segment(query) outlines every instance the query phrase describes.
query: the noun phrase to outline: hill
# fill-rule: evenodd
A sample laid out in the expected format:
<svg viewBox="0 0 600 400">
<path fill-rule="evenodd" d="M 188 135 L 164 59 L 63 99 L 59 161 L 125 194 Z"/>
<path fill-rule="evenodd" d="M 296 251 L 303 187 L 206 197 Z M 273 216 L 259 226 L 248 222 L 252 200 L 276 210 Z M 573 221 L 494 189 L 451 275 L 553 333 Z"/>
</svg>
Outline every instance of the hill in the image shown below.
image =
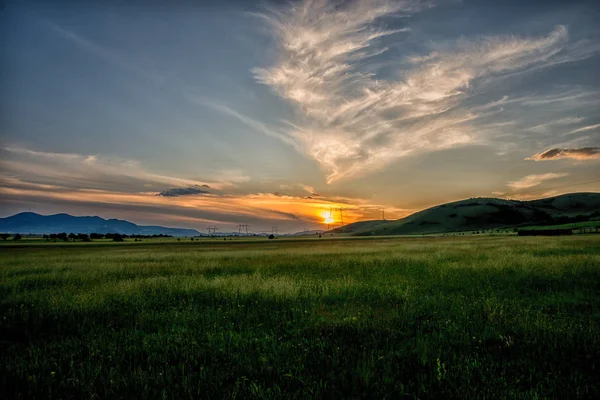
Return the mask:
<svg viewBox="0 0 600 400">
<path fill-rule="evenodd" d="M 323 230 L 303 230 L 305 231 L 301 231 L 294 233 L 286 235 L 288 236 L 301 236 L 312 235 L 316 235 L 326 232 Z"/>
<path fill-rule="evenodd" d="M 387 224 L 394 222 L 394 220 L 368 220 L 366 221 L 360 221 L 342 226 L 328 231 L 328 233 L 352 233 L 360 231 L 366 230 Z"/>
<path fill-rule="evenodd" d="M 0 232 L 10 233 L 33 234 L 48 234 L 65 232 L 68 233 L 98 233 L 102 234 L 111 233 L 115 233 L 131 235 L 157 235 L 159 234 L 177 236 L 197 236 L 201 234 L 196 230 L 192 229 L 171 228 L 159 226 L 140 226 L 128 221 L 115 219 L 106 219 L 96 216 L 83 216 L 79 217 L 66 214 L 45 215 L 29 212 L 25 212 L 4 218 L 0 218 Z"/>
<path fill-rule="evenodd" d="M 600 193 L 575 193 L 529 201 L 509 200 L 494 198 L 475 198 L 448 203 L 432 207 L 395 221 L 361 221 L 330 231 L 334 233 L 348 233 L 352 235 L 391 235 L 440 233 L 495 229 L 533 225 L 552 225 L 593 220 L 600 220 Z"/>
</svg>

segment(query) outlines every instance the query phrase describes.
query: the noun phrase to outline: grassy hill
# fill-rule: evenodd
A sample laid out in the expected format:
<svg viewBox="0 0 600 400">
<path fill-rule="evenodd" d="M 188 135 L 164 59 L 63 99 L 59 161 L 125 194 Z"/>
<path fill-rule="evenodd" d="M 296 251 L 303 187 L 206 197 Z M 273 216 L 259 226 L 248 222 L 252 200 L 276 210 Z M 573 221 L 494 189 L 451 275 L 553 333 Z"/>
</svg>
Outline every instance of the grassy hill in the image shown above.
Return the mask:
<svg viewBox="0 0 600 400">
<path fill-rule="evenodd" d="M 331 232 L 338 233 L 344 233 L 363 236 L 374 235 L 392 235 L 437 233 L 497 229 L 511 227 L 534 225 L 554 225 L 595 220 L 600 220 L 600 193 L 574 193 L 554 197 L 529 201 L 508 200 L 495 198 L 474 198 L 438 205 L 395 221 L 362 221 L 344 226 Z"/>
<path fill-rule="evenodd" d="M 390 220 L 369 220 L 365 221 L 360 221 L 350 224 L 345 225 L 341 227 L 330 230 L 328 233 L 353 233 L 357 231 L 367 230 L 375 227 L 384 225 L 396 221 Z"/>
</svg>

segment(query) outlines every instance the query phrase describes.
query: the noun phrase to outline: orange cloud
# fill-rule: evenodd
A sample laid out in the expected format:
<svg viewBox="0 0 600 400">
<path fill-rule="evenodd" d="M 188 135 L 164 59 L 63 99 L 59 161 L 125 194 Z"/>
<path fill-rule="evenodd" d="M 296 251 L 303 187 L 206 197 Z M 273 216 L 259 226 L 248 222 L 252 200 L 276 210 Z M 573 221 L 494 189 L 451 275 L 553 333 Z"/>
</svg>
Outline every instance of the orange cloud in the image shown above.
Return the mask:
<svg viewBox="0 0 600 400">
<path fill-rule="evenodd" d="M 579 160 L 600 159 L 600 147 L 589 147 L 587 148 L 578 148 L 574 149 L 558 148 L 552 148 L 540 153 L 534 154 L 533 156 L 526 158 L 526 160 L 541 161 L 549 160 L 562 159 L 569 158 Z"/>
<path fill-rule="evenodd" d="M 569 175 L 566 173 L 546 173 L 544 174 L 536 174 L 528 175 L 516 181 L 510 182 L 508 184 L 512 189 L 516 190 L 520 190 L 530 188 L 539 185 L 545 181 L 564 177 Z"/>
</svg>

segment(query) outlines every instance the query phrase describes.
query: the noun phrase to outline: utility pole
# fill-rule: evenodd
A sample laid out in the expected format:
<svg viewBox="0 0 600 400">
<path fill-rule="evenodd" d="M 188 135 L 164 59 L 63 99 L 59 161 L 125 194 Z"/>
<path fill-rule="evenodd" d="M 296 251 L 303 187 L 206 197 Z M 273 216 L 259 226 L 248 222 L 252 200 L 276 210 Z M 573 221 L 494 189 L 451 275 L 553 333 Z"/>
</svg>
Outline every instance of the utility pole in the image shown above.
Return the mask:
<svg viewBox="0 0 600 400">
<path fill-rule="evenodd" d="M 385 220 L 385 209 L 382 208 L 381 210 L 382 212 L 382 220 L 386 221 Z"/>
</svg>

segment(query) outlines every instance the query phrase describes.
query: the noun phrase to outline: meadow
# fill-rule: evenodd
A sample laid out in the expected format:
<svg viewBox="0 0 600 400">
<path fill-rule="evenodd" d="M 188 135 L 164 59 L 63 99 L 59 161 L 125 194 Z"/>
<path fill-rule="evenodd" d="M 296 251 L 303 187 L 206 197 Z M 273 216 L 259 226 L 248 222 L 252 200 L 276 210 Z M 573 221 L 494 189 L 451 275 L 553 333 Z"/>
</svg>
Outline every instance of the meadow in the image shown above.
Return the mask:
<svg viewBox="0 0 600 400">
<path fill-rule="evenodd" d="M 11 244 L 0 245 L 0 392 L 4 398 L 194 398 L 333 399 L 337 398 L 416 399 L 463 398 L 490 399 L 600 398 L 600 235 L 579 235 L 570 237 L 461 236 L 448 237 L 223 241 L 145 243 Z"/>
</svg>

